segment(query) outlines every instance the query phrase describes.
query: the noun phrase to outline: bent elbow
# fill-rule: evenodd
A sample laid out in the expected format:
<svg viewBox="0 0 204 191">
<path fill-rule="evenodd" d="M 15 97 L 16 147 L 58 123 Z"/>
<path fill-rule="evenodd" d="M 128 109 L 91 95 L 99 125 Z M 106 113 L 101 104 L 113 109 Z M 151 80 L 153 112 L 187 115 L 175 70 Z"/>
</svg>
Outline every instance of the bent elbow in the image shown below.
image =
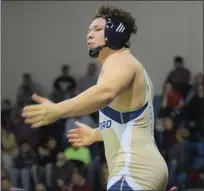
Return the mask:
<svg viewBox="0 0 204 191">
<path fill-rule="evenodd" d="M 117 94 L 110 88 L 107 87 L 105 93 L 106 91 L 104 98 L 105 98 L 105 102 L 106 104 L 110 104 L 115 98 Z"/>
<path fill-rule="evenodd" d="M 108 104 L 109 104 L 114 100 L 115 96 L 114 96 L 110 94 L 110 95 L 107 96 L 105 100 L 105 103 Z"/>
</svg>

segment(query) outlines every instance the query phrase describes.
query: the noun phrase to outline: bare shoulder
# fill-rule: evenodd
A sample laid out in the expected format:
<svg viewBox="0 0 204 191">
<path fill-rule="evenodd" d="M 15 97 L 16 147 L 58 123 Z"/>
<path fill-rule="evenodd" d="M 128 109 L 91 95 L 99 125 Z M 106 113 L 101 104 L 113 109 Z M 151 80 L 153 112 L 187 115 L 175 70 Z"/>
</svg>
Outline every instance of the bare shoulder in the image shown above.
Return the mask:
<svg viewBox="0 0 204 191">
<path fill-rule="evenodd" d="M 143 65 L 137 60 L 135 56 L 134 56 L 128 51 L 129 52 L 124 52 L 116 53 L 108 58 L 105 62 L 103 66 L 104 69 L 107 68 L 115 69 L 114 68 L 136 71 L 141 70 L 143 67 Z"/>
</svg>

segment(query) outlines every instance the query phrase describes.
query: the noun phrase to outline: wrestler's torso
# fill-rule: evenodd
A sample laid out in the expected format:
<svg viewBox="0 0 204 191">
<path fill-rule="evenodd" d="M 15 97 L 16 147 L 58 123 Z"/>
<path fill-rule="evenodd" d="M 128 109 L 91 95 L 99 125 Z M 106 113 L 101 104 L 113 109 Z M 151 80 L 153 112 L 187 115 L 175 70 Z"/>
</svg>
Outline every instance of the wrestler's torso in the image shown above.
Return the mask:
<svg viewBox="0 0 204 191">
<path fill-rule="evenodd" d="M 127 88 L 120 92 L 120 93 L 113 101 L 110 105 L 100 110 L 99 124 L 103 137 L 104 141 L 106 158 L 109 170 L 109 179 L 120 178 L 124 176 L 134 185 L 135 180 L 144 187 L 150 181 L 163 175 L 167 172 L 166 165 L 155 144 L 153 132 L 154 132 L 154 116 L 152 100 L 153 90 L 152 84 L 150 79 L 143 67 L 130 53 L 126 53 L 127 59 L 135 65 L 135 75 Z M 159 188 L 155 184 L 152 188 L 153 189 Z M 142 176 L 147 176 L 147 173 L 150 178 L 147 179 Z M 99 80 L 100 82 L 100 75 Z"/>
</svg>

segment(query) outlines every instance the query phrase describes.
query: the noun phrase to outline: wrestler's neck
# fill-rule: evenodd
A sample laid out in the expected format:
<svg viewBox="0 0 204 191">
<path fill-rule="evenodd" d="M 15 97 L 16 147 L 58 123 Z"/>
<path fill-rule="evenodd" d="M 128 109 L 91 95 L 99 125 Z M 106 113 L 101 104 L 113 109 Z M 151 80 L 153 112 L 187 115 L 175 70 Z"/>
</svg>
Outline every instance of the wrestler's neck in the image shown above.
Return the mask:
<svg viewBox="0 0 204 191">
<path fill-rule="evenodd" d="M 107 47 L 105 48 L 103 48 L 100 52 L 99 56 L 98 56 L 97 60 L 102 64 L 106 61 L 107 58 L 116 53 L 118 53 L 129 50 L 128 48 L 122 48 L 118 50 L 114 50 Z"/>
</svg>

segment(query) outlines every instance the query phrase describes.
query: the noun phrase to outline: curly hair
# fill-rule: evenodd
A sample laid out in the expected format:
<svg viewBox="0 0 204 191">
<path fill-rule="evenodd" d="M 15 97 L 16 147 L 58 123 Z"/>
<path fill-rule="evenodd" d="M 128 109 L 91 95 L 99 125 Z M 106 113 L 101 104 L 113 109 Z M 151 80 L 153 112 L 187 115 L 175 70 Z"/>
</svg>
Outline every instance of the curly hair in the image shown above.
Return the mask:
<svg viewBox="0 0 204 191">
<path fill-rule="evenodd" d="M 117 7 L 105 4 L 100 7 L 99 8 L 96 13 L 96 14 L 93 19 L 99 18 L 102 17 L 106 19 L 110 18 L 113 21 L 118 22 L 122 22 L 126 27 L 128 32 L 131 34 L 131 33 L 136 34 L 138 29 L 135 23 L 135 19 L 131 14 L 131 13 L 125 11 Z"/>
</svg>

